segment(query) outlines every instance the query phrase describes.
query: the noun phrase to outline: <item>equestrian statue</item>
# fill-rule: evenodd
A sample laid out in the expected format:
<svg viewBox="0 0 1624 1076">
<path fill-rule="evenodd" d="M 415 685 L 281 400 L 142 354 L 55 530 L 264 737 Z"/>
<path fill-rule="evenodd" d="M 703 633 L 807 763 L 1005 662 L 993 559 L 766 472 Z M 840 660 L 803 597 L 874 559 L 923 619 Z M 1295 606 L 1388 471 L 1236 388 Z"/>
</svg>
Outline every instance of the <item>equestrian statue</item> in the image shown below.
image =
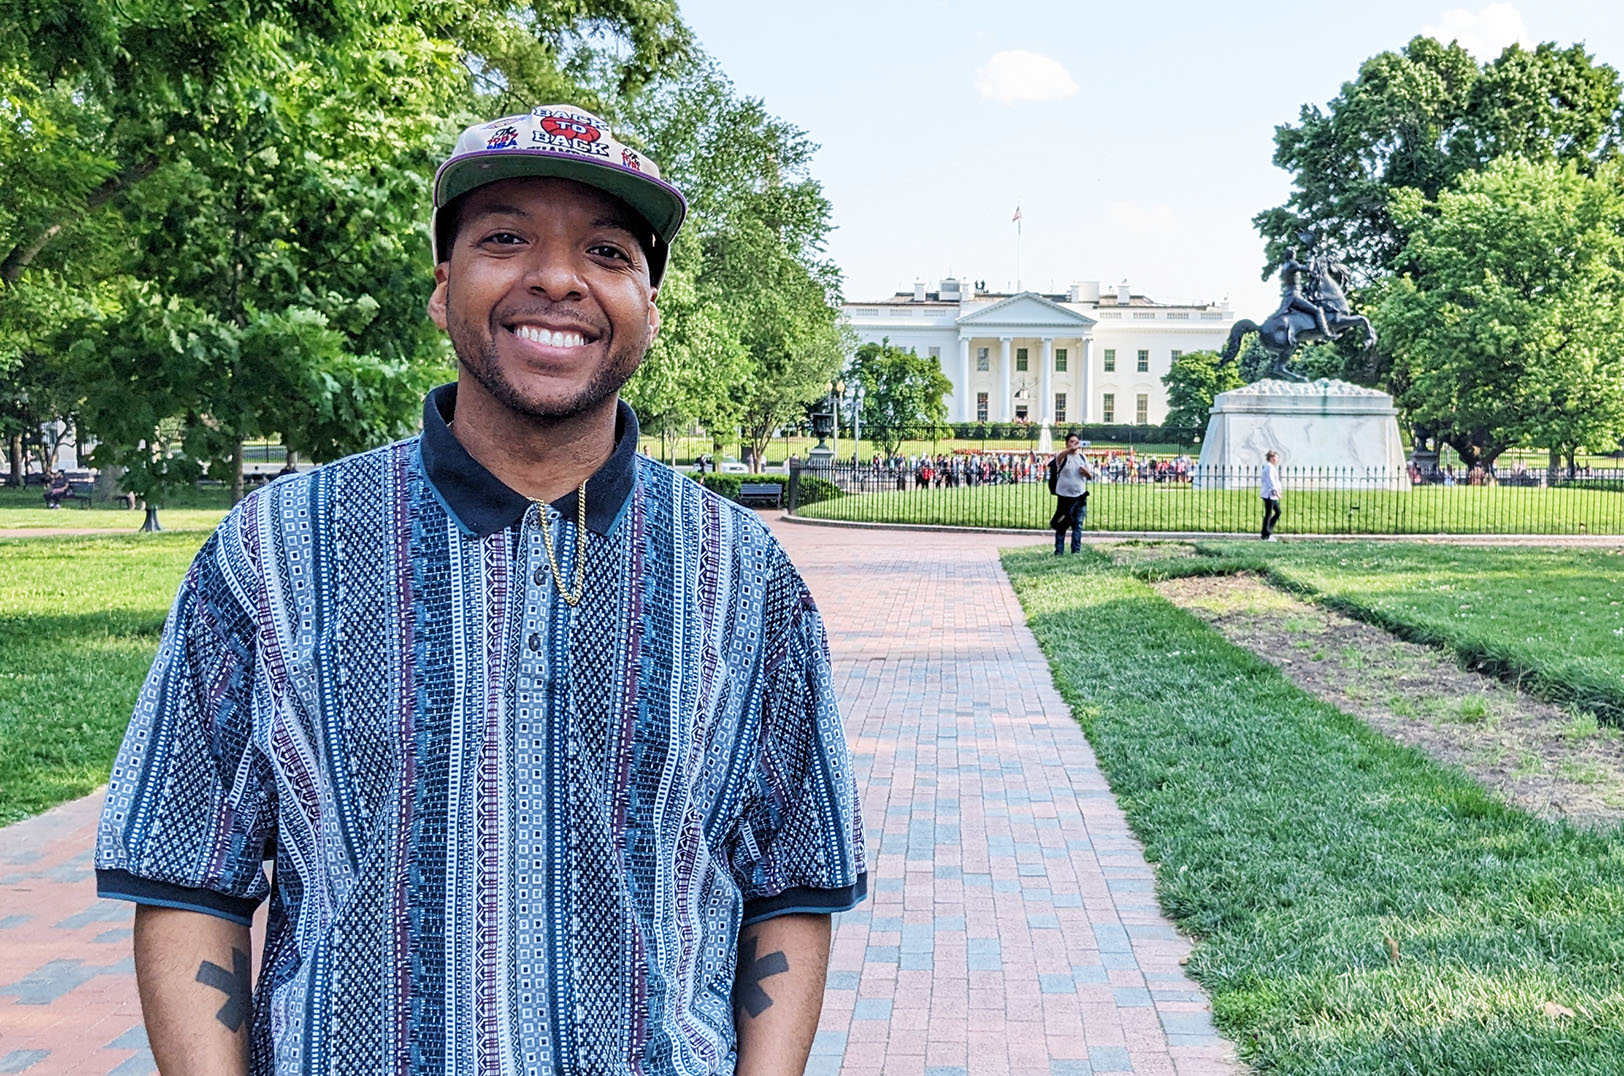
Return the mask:
<svg viewBox="0 0 1624 1076">
<path fill-rule="evenodd" d="M 1366 352 L 1377 342 L 1370 320 L 1352 310 L 1345 294 L 1352 277 L 1347 266 L 1313 250 L 1314 235 L 1306 230 L 1297 236 L 1303 248 L 1308 251 L 1307 263 L 1298 261 L 1298 248 L 1289 249 L 1281 270 L 1282 301 L 1279 309 L 1260 325 L 1246 319 L 1234 323 L 1220 358 L 1220 366 L 1234 360 L 1247 333 L 1257 332 L 1260 345 L 1273 359 L 1266 376 L 1304 382 L 1306 377 L 1288 368 L 1288 363 L 1299 344 L 1337 339 L 1352 325 L 1362 328 Z"/>
</svg>

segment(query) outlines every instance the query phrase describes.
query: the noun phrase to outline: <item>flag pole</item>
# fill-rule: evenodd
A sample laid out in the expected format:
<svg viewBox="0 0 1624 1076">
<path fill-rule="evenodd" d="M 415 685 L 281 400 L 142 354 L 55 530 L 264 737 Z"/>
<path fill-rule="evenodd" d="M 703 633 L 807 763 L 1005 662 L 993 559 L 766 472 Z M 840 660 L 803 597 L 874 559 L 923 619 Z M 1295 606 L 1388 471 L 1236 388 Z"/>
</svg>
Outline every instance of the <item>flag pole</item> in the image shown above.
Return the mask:
<svg viewBox="0 0 1624 1076">
<path fill-rule="evenodd" d="M 1012 219 L 1017 225 L 1017 292 L 1022 291 L 1022 214 L 1019 201 Z"/>
</svg>

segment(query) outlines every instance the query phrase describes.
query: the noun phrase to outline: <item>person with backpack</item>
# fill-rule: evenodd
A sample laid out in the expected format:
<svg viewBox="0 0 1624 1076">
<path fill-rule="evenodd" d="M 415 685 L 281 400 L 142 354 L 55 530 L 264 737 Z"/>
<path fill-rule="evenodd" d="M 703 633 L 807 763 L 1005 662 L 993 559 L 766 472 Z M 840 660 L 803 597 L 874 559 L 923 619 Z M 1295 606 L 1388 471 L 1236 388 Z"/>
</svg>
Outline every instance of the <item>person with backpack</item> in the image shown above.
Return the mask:
<svg viewBox="0 0 1624 1076">
<path fill-rule="evenodd" d="M 1057 499 L 1057 506 L 1049 524 L 1055 533 L 1055 555 L 1063 555 L 1065 532 L 1069 527 L 1071 534 L 1071 552 L 1075 554 L 1081 550 L 1081 534 L 1086 516 L 1088 492 L 1087 481 L 1098 477 L 1098 473 L 1089 462 L 1083 452 L 1079 437 L 1074 433 L 1067 436 L 1065 450 L 1055 454 L 1048 464 L 1047 473 L 1048 488 Z"/>
</svg>

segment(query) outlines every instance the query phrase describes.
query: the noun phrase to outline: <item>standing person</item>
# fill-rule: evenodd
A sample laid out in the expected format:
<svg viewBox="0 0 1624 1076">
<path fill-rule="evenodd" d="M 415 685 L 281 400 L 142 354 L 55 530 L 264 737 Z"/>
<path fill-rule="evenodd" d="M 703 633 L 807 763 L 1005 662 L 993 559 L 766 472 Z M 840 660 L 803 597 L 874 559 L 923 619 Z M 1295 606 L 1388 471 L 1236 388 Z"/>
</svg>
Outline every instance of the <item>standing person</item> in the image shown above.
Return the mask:
<svg viewBox="0 0 1624 1076">
<path fill-rule="evenodd" d="M 1279 522 L 1281 512 L 1280 503 L 1281 488 L 1278 467 L 1279 457 L 1277 451 L 1269 450 L 1266 455 L 1260 478 L 1260 493 L 1263 503 L 1263 515 L 1261 539 L 1267 541 L 1278 541 L 1272 533 L 1274 526 Z"/>
<path fill-rule="evenodd" d="M 110 780 L 95 856 L 101 896 L 135 901 L 134 959 L 151 1049 L 164 1074 L 612 1074 L 715 1076 L 801 1072 L 819 1019 L 833 912 L 854 906 L 867 892 L 858 802 L 819 613 L 793 564 L 755 516 L 637 452 L 638 422 L 617 391 L 642 361 L 661 322 L 655 298 L 686 203 L 649 162 L 583 109 L 558 104 L 466 129 L 434 181 L 432 320 L 451 336 L 459 378 L 428 395 L 422 435 L 261 488 L 238 505 L 202 549 L 185 578 Z M 259 985 L 251 990 L 249 919 L 270 898 Z"/>
<path fill-rule="evenodd" d="M 1078 435 L 1074 433 L 1067 436 L 1065 449 L 1055 455 L 1048 464 L 1048 489 L 1057 497 L 1057 505 L 1051 520 L 1051 526 L 1055 533 L 1055 555 L 1063 555 L 1065 532 L 1069 527 L 1071 534 L 1071 552 L 1075 554 L 1081 551 L 1081 534 L 1086 516 L 1088 492 L 1086 480 L 1098 477 L 1098 473 L 1089 462 L 1083 452 Z"/>
</svg>

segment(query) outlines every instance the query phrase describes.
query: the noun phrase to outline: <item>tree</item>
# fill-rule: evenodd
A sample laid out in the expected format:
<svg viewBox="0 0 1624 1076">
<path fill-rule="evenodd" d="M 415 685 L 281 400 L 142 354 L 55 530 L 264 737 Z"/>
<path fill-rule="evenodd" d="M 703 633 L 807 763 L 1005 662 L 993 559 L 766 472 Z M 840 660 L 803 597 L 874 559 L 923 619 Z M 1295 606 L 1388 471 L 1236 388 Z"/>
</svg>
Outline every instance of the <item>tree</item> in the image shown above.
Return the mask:
<svg viewBox="0 0 1624 1076">
<path fill-rule="evenodd" d="M 1624 163 L 1613 161 L 1593 169 L 1505 157 L 1433 198 L 1413 189 L 1394 196 L 1392 214 L 1409 239 L 1402 255 L 1415 269 L 1387 285 L 1375 315 L 1406 388 L 1398 401 L 1416 427 L 1454 447 L 1466 464 L 1489 463 L 1508 446 L 1526 444 L 1547 447 L 1555 457 L 1588 446 L 1609 450 L 1624 433 L 1624 314 L 1617 297 L 1624 292 Z"/>
<path fill-rule="evenodd" d="M 884 456 L 894 456 L 904 439 L 924 433 L 936 436 L 945 424 L 947 413 L 945 397 L 952 389 L 952 384 L 942 372 L 938 359 L 917 356 L 914 350 L 893 347 L 886 338 L 880 344 L 868 343 L 859 347 L 848 368 L 848 378 L 861 386 L 861 425 L 879 445 Z"/>
<path fill-rule="evenodd" d="M 1219 393 L 1240 387 L 1243 383 L 1240 370 L 1236 364 L 1221 364 L 1216 351 L 1191 351 L 1181 355 L 1162 378 L 1168 394 L 1169 408 L 1165 425 L 1204 430 L 1215 399 Z"/>
<path fill-rule="evenodd" d="M 698 243 L 694 306 L 713 321 L 712 358 L 729 359 L 691 373 L 698 397 L 724 395 L 752 450 L 753 465 L 759 469 L 768 442 L 779 428 L 798 421 L 806 404 L 823 394 L 850 349 L 839 324 L 839 273 L 822 248 L 830 227 L 830 205 L 808 170 L 815 147 L 801 130 L 769 114 L 760 100 L 740 97 L 714 64 L 699 56 L 681 76 L 622 107 L 631 129 L 639 133 L 664 171 L 690 198 L 690 229 Z M 722 344 L 723 334 L 732 338 L 744 360 L 742 367 L 731 364 L 732 346 Z"/>
<path fill-rule="evenodd" d="M 1579 44 L 1564 49 L 1547 42 L 1530 51 L 1514 44 L 1480 68 L 1462 47 L 1418 36 L 1399 52 L 1384 52 L 1366 61 L 1326 108 L 1303 105 L 1298 124 L 1277 127 L 1275 163 L 1293 175 L 1296 188 L 1284 205 L 1259 213 L 1254 222 L 1269 243 L 1265 277 L 1273 272 L 1303 226 L 1311 226 L 1355 273 L 1359 285 L 1368 285 L 1390 271 L 1399 270 L 1408 235 L 1389 209 L 1394 191 L 1413 188 L 1431 200 L 1461 176 L 1509 153 L 1528 160 L 1569 163 L 1586 172 L 1617 156 L 1624 141 L 1624 117 L 1618 72 L 1594 61 Z"/>
</svg>

